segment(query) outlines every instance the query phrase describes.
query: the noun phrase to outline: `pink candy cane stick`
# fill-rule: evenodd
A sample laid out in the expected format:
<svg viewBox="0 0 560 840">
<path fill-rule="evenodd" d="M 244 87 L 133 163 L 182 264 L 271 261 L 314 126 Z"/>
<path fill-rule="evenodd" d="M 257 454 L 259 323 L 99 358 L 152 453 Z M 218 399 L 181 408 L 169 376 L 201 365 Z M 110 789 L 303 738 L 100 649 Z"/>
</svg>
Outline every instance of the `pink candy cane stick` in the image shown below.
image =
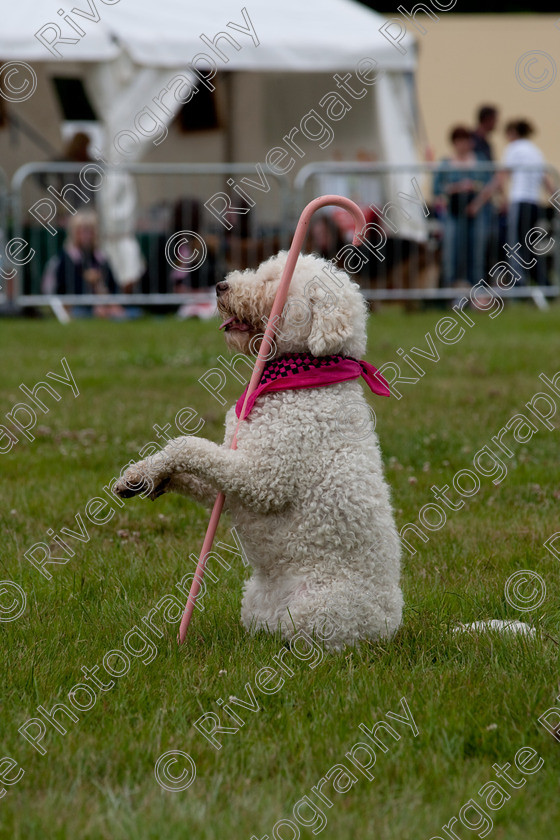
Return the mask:
<svg viewBox="0 0 560 840">
<path fill-rule="evenodd" d="M 326 195 L 311 201 L 304 209 L 299 219 L 270 315 L 267 327 L 262 340 L 231 445 L 231 449 L 236 449 L 238 432 L 245 415 L 248 399 L 259 383 L 267 357 L 272 346 L 276 323 L 284 307 L 295 266 L 305 238 L 311 217 L 316 210 L 327 205 L 340 206 L 352 214 L 355 224 L 354 245 L 360 244 L 362 236 L 355 231 L 363 231 L 366 221 L 361 209 L 350 199 L 335 195 Z M 225 498 L 224 493 L 219 493 L 215 501 L 193 581 L 179 630 L 178 643 L 183 645 L 203 578 L 208 555 L 211 549 L 221 514 Z"/>
</svg>

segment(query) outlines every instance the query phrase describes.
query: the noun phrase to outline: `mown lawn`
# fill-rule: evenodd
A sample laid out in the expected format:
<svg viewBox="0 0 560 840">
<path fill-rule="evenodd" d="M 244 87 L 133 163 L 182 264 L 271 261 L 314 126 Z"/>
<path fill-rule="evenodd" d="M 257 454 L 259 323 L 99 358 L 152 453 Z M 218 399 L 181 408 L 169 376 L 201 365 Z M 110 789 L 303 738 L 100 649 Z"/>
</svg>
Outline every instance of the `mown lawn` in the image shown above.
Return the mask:
<svg viewBox="0 0 560 840">
<path fill-rule="evenodd" d="M 442 829 L 470 799 L 485 808 L 479 789 L 523 747 L 532 747 L 545 762 L 518 790 L 501 780 L 510 798 L 491 811 L 491 838 L 550 840 L 559 834 L 558 744 L 537 721 L 558 695 L 559 590 L 558 562 L 542 543 L 559 529 L 558 416 L 504 458 L 508 473 L 498 487 L 485 477 L 478 492 L 425 542 L 411 536 L 417 554 L 404 553 L 403 574 L 406 608 L 402 629 L 390 643 L 368 644 L 318 662 L 285 657 L 293 671 L 279 692 L 268 696 L 255 689 L 255 676 L 283 647 L 278 636 L 248 637 L 239 624 L 241 582 L 247 570 L 230 553 L 231 571 L 212 566 L 220 581 L 208 585 L 203 611 L 196 611 L 185 647 L 176 646 L 176 623 L 155 620 L 164 637 L 146 633 L 158 653 L 148 665 L 132 655 L 130 669 L 74 722 L 59 713 L 64 735 L 48 723 L 41 756 L 17 729 L 58 702 L 69 706 L 68 691 L 111 650 L 123 650 L 123 639 L 192 567 L 189 555 L 199 551 L 209 516 L 203 507 L 180 497 L 129 501 L 103 526 L 88 522 L 84 507 L 154 435 L 153 426 L 171 424 L 180 408 L 192 407 L 205 421 L 202 434 L 220 441 L 225 410 L 197 381 L 225 350 L 216 324 L 182 323 L 165 318 L 122 324 L 79 322 L 62 327 L 51 320 L 1 322 L 2 382 L 0 425 L 16 402 L 30 402 L 17 387 L 43 381 L 48 371 L 63 375 L 61 359 L 66 358 L 80 393 L 48 379 L 62 397 L 59 403 L 43 392 L 49 413 L 39 415 L 34 441 L 21 440 L 1 458 L 1 578 L 18 584 L 27 594 L 27 608 L 17 620 L 0 622 L 2 645 L 1 756 L 13 758 L 18 766 L 0 765 L 0 772 L 11 782 L 0 802 L 1 838 L 102 838 L 106 840 L 231 839 L 313 837 L 413 840 L 453 836 Z M 427 374 L 416 385 L 401 385 L 402 400 L 367 397 L 373 406 L 399 525 L 418 522 L 418 509 L 434 499 L 429 487 L 450 484 L 457 470 L 472 468 L 473 456 L 543 386 L 537 375 L 560 370 L 560 307 L 544 312 L 516 304 L 491 321 L 487 313 L 472 314 L 475 324 L 455 346 L 435 341 L 442 359 L 422 362 Z M 371 317 L 368 359 L 377 365 L 398 360 L 397 348 L 427 348 L 425 336 L 445 313 L 435 310 L 409 316 L 390 308 Z M 389 751 L 379 751 L 371 782 L 344 755 L 364 737 L 359 728 L 401 711 L 404 696 L 419 731 L 395 723 L 401 740 L 385 738 Z M 236 709 L 245 724 L 234 734 L 224 734 L 218 751 L 192 725 L 205 712 L 219 713 L 224 725 L 235 725 L 215 701 L 233 696 L 249 701 L 245 684 L 252 685 L 260 710 Z M 90 541 L 67 539 L 75 554 L 65 563 L 47 565 L 53 577 L 47 581 L 23 555 L 34 545 L 79 524 L 80 513 Z M 449 631 L 457 622 L 515 617 L 540 627 L 538 639 L 457 636 Z M 510 575 L 521 569 L 534 569 L 546 583 L 545 601 L 533 612 L 521 612 L 505 600 L 504 585 Z M 196 779 L 182 792 L 164 792 L 153 775 L 157 758 L 171 749 L 188 753 L 196 765 Z M 353 768 L 357 781 L 345 792 L 335 792 L 330 781 L 322 789 L 333 805 L 324 805 L 310 790 L 335 763 Z M 482 836 L 488 823 L 472 809 L 463 815 L 476 828 L 451 823 L 459 839 Z M 299 813 L 310 828 L 275 822 L 294 818 L 292 807 L 305 796 L 323 810 L 324 820 L 303 804 Z M 229 405 L 244 387 L 230 376 L 223 392 Z M 218 539 L 231 545 L 231 523 L 223 516 Z M 0 595 L 5 615 L 14 596 L 13 586 Z M 414 375 L 401 360 L 403 375 Z"/>
</svg>

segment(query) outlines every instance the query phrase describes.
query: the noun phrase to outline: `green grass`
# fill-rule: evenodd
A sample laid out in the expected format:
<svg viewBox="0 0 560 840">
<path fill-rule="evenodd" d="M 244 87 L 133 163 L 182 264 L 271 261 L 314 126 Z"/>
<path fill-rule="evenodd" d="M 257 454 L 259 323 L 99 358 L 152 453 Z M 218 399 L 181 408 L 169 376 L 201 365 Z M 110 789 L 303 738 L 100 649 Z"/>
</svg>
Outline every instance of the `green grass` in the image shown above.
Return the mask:
<svg viewBox="0 0 560 840">
<path fill-rule="evenodd" d="M 0 419 L 23 397 L 18 384 L 34 385 L 66 357 L 81 393 L 77 399 L 62 385 L 60 403 L 44 397 L 51 408 L 33 442 L 22 441 L 0 459 L 2 475 L 0 577 L 18 583 L 28 595 L 27 611 L 15 621 L 0 624 L 2 646 L 1 756 L 12 756 L 26 773 L 0 800 L 1 838 L 103 838 L 107 840 L 262 838 L 278 819 L 292 817 L 292 807 L 360 738 L 359 723 L 372 724 L 407 701 L 420 731 L 415 739 L 407 726 L 387 754 L 379 752 L 373 782 L 362 777 L 347 793 L 332 793 L 322 837 L 422 840 L 445 835 L 442 828 L 470 798 L 483 804 L 476 791 L 495 776 L 492 764 L 510 762 L 521 747 L 532 746 L 545 761 L 540 769 L 495 812 L 492 838 L 548 840 L 558 835 L 558 745 L 537 720 L 558 695 L 558 562 L 542 545 L 558 527 L 558 420 L 553 431 L 541 429 L 507 461 L 508 475 L 498 488 L 485 478 L 478 493 L 424 544 L 416 538 L 417 555 L 404 554 L 403 578 L 406 606 L 403 626 L 393 640 L 325 657 L 315 668 L 291 658 L 294 674 L 273 697 L 255 691 L 261 711 L 240 711 L 245 725 L 216 751 L 192 725 L 206 711 L 220 712 L 217 698 L 246 697 L 245 687 L 282 647 L 278 636 L 248 637 L 238 623 L 244 566 L 237 560 L 229 572 L 214 567 L 220 582 L 209 584 L 202 613 L 196 610 L 185 647 L 175 645 L 176 625 L 159 620 L 164 636 L 150 665 L 133 658 L 130 671 L 72 724 L 64 736 L 49 726 L 43 756 L 22 738 L 17 728 L 56 702 L 68 702 L 68 691 L 111 649 L 122 649 L 124 636 L 192 566 L 187 555 L 199 552 L 209 516 L 201 505 L 169 495 L 155 502 L 131 500 L 106 525 L 89 525 L 89 543 L 71 542 L 76 554 L 64 565 L 50 565 L 53 579 L 47 582 L 23 556 L 34 543 L 50 540 L 46 529 L 74 528 L 86 504 L 153 435 L 152 425 L 171 423 L 180 408 L 190 406 L 205 419 L 204 435 L 220 441 L 225 411 L 196 380 L 225 352 L 217 326 L 157 319 L 119 325 L 106 323 L 2 322 L 2 391 Z M 417 520 L 419 508 L 433 499 L 429 486 L 449 484 L 457 470 L 471 466 L 473 456 L 539 388 L 538 373 L 560 369 L 560 308 L 543 313 L 518 304 L 492 320 L 482 312 L 459 344 L 443 347 L 439 364 L 425 363 L 426 376 L 417 385 L 402 385 L 402 400 L 367 397 L 376 410 L 378 430 L 399 526 Z M 407 316 L 388 308 L 370 320 L 370 362 L 398 361 L 397 348 L 421 347 L 443 313 L 433 311 Z M 544 633 L 536 640 L 457 636 L 448 632 L 457 622 L 511 617 L 537 623 Z M 535 569 L 547 583 L 547 597 L 536 613 L 520 613 L 504 599 L 504 581 L 518 569 Z M 167 750 L 187 751 L 196 762 L 197 778 L 186 791 L 164 792 L 154 778 L 154 762 Z M 224 395 L 230 404 L 243 387 L 230 377 Z M 223 516 L 218 538 L 229 543 L 231 523 Z M 456 824 L 460 840 L 481 833 Z M 276 836 L 292 837 L 288 825 Z M 301 827 L 302 838 L 315 836 Z"/>
</svg>

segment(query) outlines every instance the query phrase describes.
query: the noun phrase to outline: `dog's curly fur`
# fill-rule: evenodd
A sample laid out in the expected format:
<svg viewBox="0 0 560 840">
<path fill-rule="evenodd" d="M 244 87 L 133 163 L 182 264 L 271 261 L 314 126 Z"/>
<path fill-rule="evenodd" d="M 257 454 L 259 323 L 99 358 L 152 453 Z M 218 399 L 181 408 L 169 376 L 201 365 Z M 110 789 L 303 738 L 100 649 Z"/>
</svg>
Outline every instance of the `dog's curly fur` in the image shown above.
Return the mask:
<svg viewBox="0 0 560 840">
<path fill-rule="evenodd" d="M 113 489 L 124 497 L 140 492 L 148 480 L 154 497 L 171 490 L 210 504 L 221 490 L 254 573 L 245 586 L 241 619 L 248 630 L 280 630 L 287 640 L 300 630 L 321 635 L 326 626 L 335 627 L 326 644 L 332 649 L 392 635 L 401 623 L 403 601 L 400 586 L 400 547 L 374 427 L 364 434 L 364 415 L 369 414 L 360 379 L 312 389 L 285 390 L 262 395 L 239 430 L 236 451 L 229 448 L 237 422 L 234 407 L 227 414 L 225 439 L 222 446 L 196 436 L 178 437 L 157 454 L 129 468 Z M 306 351 L 318 356 L 337 354 L 359 358 L 365 353 L 367 307 L 358 287 L 343 271 L 330 269 L 330 281 L 317 282 L 326 261 L 311 255 L 299 256 L 289 291 L 288 304 L 278 324 L 275 355 Z M 288 254 L 282 251 L 254 271 L 232 272 L 218 288 L 218 308 L 225 318 L 234 317 L 245 325 L 243 330 L 232 327 L 225 333 L 229 347 L 246 354 L 259 345 Z M 334 306 L 325 289 L 327 282 L 337 298 Z"/>
</svg>

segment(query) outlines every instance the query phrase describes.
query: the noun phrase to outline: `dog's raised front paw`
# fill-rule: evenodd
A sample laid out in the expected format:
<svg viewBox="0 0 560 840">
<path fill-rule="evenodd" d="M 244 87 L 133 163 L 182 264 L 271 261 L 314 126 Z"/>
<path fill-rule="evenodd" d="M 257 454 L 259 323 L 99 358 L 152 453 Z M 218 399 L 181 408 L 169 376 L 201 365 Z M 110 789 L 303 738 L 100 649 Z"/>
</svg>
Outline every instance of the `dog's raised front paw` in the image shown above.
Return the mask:
<svg viewBox="0 0 560 840">
<path fill-rule="evenodd" d="M 113 493 L 122 498 L 130 498 L 140 494 L 153 500 L 164 493 L 169 482 L 169 477 L 151 468 L 147 461 L 142 461 L 132 465 L 126 470 L 124 474 L 113 486 Z"/>
</svg>

